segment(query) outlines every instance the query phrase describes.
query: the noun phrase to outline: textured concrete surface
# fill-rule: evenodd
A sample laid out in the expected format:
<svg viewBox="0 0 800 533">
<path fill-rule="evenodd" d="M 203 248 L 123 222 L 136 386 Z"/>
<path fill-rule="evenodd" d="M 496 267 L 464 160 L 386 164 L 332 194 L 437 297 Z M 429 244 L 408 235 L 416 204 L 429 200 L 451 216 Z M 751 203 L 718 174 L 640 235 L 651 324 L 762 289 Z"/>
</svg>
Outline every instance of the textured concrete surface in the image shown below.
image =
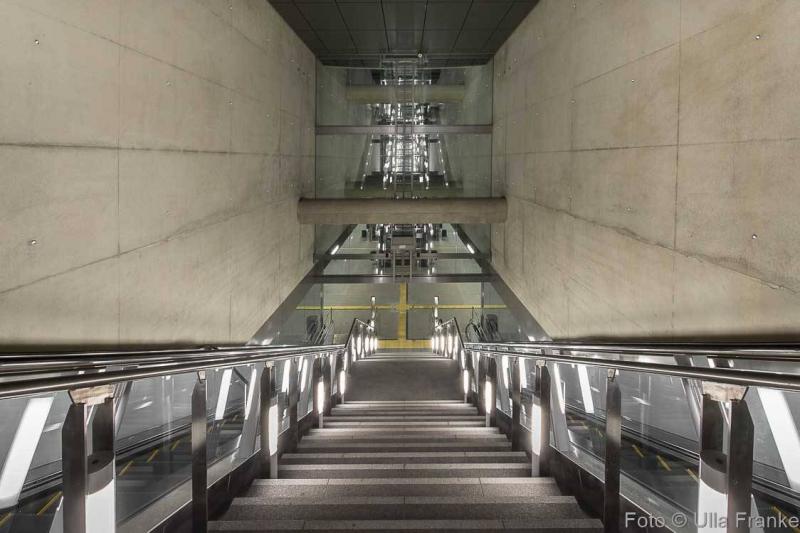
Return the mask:
<svg viewBox="0 0 800 533">
<path fill-rule="evenodd" d="M 496 55 L 494 88 L 493 193 L 509 198 L 509 221 L 492 226 L 494 265 L 551 335 L 558 338 L 595 337 L 771 336 L 800 334 L 800 225 L 795 213 L 800 184 L 796 177 L 800 131 L 800 97 L 795 89 L 800 78 L 800 13 L 794 0 L 742 0 L 576 1 L 542 0 Z"/>
<path fill-rule="evenodd" d="M 425 223 L 478 224 L 498 223 L 506 221 L 507 207 L 505 199 L 501 198 L 388 199 L 371 198 L 369 199 L 301 199 L 298 204 L 298 220 L 303 224 L 332 224 L 336 225 L 359 224 L 421 224 Z"/>
<path fill-rule="evenodd" d="M 313 193 L 315 58 L 267 2 L 254 0 L 201 0 L 155 1 L 87 0 L 71 2 L 0 0 L 0 203 L 0 345 L 246 342 L 310 266 L 313 229 L 296 224 L 296 198 Z"/>
</svg>

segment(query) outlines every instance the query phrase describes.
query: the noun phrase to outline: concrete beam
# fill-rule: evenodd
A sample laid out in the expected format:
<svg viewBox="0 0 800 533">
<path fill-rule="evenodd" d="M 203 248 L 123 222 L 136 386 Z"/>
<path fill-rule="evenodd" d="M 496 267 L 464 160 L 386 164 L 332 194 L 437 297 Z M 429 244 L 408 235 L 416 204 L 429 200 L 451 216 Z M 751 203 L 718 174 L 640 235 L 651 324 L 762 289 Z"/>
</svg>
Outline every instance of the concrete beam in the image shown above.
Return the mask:
<svg viewBox="0 0 800 533">
<path fill-rule="evenodd" d="M 400 135 L 423 134 L 493 134 L 493 124 L 465 125 L 453 125 L 427 124 L 409 125 L 397 124 L 395 125 L 324 125 L 315 127 L 317 135 Z"/>
<path fill-rule="evenodd" d="M 395 86 L 346 86 L 346 101 L 357 103 L 392 103 L 403 102 L 408 99 L 407 88 L 400 89 Z M 464 85 L 419 85 L 411 87 L 412 99 L 415 102 L 434 103 L 459 102 L 464 99 L 465 89 Z"/>
<path fill-rule="evenodd" d="M 303 224 L 341 225 L 346 224 L 405 224 L 438 223 L 471 224 L 502 223 L 507 219 L 507 207 L 505 198 L 448 198 L 442 199 L 393 200 L 389 199 L 300 199 L 298 206 L 298 220 Z"/>
</svg>

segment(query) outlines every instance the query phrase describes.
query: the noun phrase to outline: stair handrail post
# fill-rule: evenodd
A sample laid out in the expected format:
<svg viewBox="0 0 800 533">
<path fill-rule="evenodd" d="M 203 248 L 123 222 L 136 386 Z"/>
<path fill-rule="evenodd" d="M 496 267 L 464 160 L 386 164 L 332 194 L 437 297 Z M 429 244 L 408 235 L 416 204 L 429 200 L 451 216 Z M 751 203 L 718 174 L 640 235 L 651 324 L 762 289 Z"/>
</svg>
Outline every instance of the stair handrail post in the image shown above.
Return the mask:
<svg viewBox="0 0 800 533">
<path fill-rule="evenodd" d="M 63 502 L 63 530 L 76 533 L 113 532 L 116 528 L 115 503 L 116 494 L 115 487 L 116 468 L 115 463 L 114 385 L 69 390 L 70 402 L 62 428 L 62 480 Z M 95 412 L 90 416 L 92 408 Z"/>
<path fill-rule="evenodd" d="M 326 403 L 325 400 L 325 384 L 323 376 L 324 372 L 324 357 L 321 353 L 319 356 L 315 357 L 312 374 L 311 387 L 311 391 L 313 403 L 313 409 L 317 416 L 318 426 L 321 430 L 324 426 L 324 411 Z"/>
<path fill-rule="evenodd" d="M 192 462 L 191 485 L 192 501 L 191 505 L 192 511 L 192 531 L 203 533 L 207 532 L 208 512 L 207 459 L 207 425 L 208 421 L 207 404 L 207 378 L 206 371 L 202 370 L 197 372 L 197 380 L 193 389 L 191 403 L 191 442 Z"/>
<path fill-rule="evenodd" d="M 263 474 L 272 479 L 278 479 L 278 437 L 279 433 L 278 420 L 278 404 L 276 380 L 277 373 L 274 364 L 267 363 L 262 372 L 259 384 L 260 392 L 259 396 L 260 408 L 259 412 L 260 422 L 260 468 Z"/>
<path fill-rule="evenodd" d="M 550 470 L 550 437 L 551 415 L 550 392 L 551 384 L 549 370 L 545 360 L 536 360 L 535 365 L 535 374 L 533 386 L 533 396 L 530 415 L 531 425 L 531 457 L 532 477 L 547 476 Z"/>
<path fill-rule="evenodd" d="M 697 520 L 716 525 L 725 521 L 729 533 L 749 533 L 750 527 L 754 426 L 745 398 L 748 387 L 703 381 L 702 387 L 701 442 Z M 726 421 L 726 412 L 730 417 L 730 421 Z"/>
<path fill-rule="evenodd" d="M 606 386 L 605 458 L 604 465 L 605 469 L 604 488 L 604 503 L 603 520 L 605 533 L 619 533 L 620 529 L 620 458 L 621 436 L 621 392 L 618 377 L 618 370 L 608 368 Z"/>
<path fill-rule="evenodd" d="M 287 370 L 290 372 L 288 395 L 289 427 L 288 431 L 289 441 L 286 448 L 290 451 L 296 450 L 299 440 L 299 424 L 298 413 L 299 393 L 298 380 L 300 372 L 297 358 L 294 357 L 289 359 L 290 363 Z"/>
<path fill-rule="evenodd" d="M 512 426 L 511 431 L 512 451 L 519 451 L 523 449 L 522 444 L 522 438 L 521 415 L 522 408 L 521 389 L 521 376 L 522 362 L 519 357 L 511 357 L 510 363 L 511 367 L 511 387 L 512 413 L 511 420 Z"/>
</svg>

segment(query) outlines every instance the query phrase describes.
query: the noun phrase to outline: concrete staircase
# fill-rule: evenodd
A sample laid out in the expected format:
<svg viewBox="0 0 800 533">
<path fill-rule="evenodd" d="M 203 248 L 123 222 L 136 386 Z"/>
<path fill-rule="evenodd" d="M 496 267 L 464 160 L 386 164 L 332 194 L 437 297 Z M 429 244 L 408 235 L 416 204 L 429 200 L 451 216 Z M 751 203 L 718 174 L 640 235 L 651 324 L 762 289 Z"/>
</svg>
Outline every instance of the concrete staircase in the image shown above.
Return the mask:
<svg viewBox="0 0 800 533">
<path fill-rule="evenodd" d="M 562 496 L 552 478 L 530 478 L 530 465 L 525 452 L 511 452 L 509 440 L 495 428 L 483 428 L 484 420 L 473 406 L 453 401 L 406 401 L 350 402 L 337 406 L 326 420 L 324 429 L 314 429 L 302 439 L 296 452 L 281 457 L 280 480 L 255 480 L 247 493 L 234 501 L 221 520 L 209 524 L 209 529 L 219 531 L 294 531 L 298 530 L 407 532 L 422 531 L 496 531 L 505 530 L 546 532 L 603 531 L 599 520 L 588 519 L 571 496 Z"/>
</svg>

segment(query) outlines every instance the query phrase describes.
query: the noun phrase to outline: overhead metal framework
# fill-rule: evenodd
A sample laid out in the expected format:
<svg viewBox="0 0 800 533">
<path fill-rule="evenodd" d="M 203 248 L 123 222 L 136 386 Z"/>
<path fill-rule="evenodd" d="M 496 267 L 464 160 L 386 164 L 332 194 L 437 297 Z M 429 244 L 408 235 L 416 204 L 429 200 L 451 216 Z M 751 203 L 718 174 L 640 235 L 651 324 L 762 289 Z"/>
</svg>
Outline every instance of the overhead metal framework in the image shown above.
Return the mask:
<svg viewBox="0 0 800 533">
<path fill-rule="evenodd" d="M 269 0 L 276 9 L 324 64 L 360 67 L 375 67 L 385 54 L 426 54 L 430 67 L 462 66 L 486 63 L 536 4 L 537 0 Z"/>
</svg>

